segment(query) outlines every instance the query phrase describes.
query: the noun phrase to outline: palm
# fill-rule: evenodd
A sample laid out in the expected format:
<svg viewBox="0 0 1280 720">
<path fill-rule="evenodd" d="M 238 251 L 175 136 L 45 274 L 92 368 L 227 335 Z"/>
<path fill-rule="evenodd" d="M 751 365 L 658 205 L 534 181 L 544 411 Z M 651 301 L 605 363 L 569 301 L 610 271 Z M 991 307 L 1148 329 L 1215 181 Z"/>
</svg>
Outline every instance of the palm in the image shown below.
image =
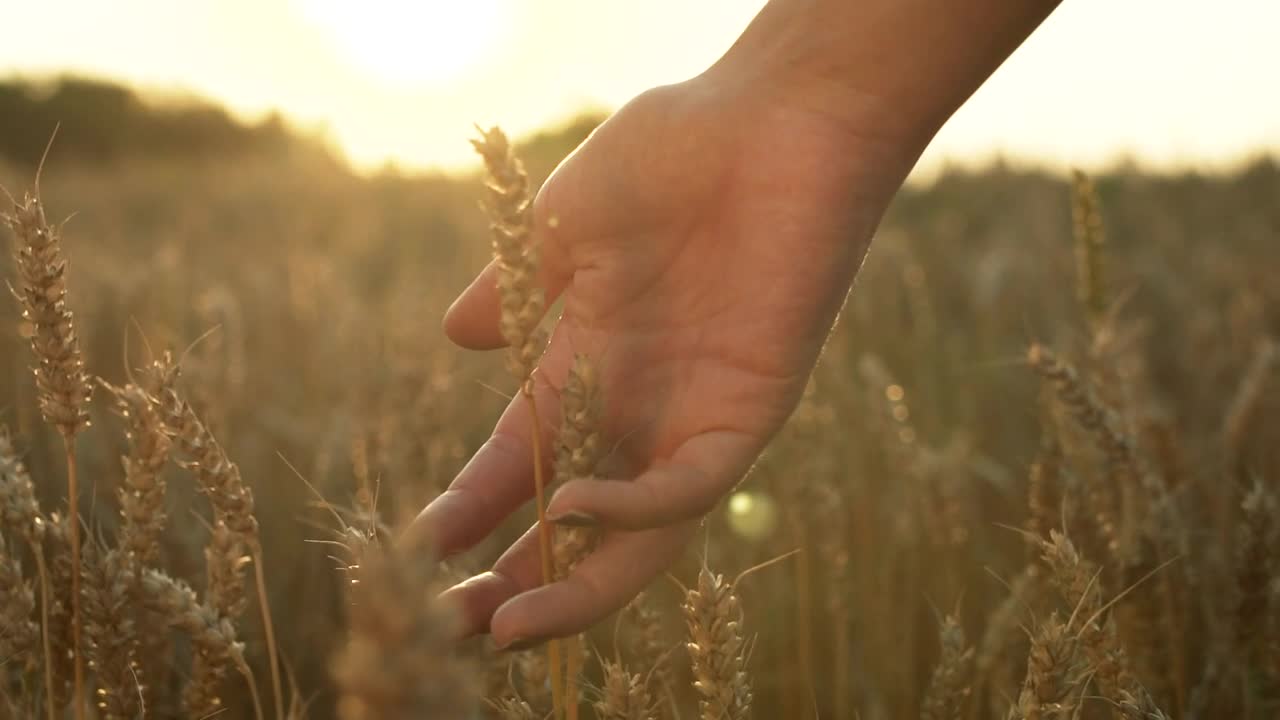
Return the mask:
<svg viewBox="0 0 1280 720">
<path fill-rule="evenodd" d="M 618 442 L 602 472 L 631 482 L 572 481 L 556 494 L 548 513 L 587 516 L 616 531 L 567 581 L 510 598 L 539 584 L 536 547 L 528 534 L 490 572 L 454 590 L 476 629 L 491 623 L 498 642 L 576 632 L 631 598 L 680 551 L 698 518 L 743 475 L 798 399 L 884 204 L 897 185 L 892 164 L 862 174 L 830 161 L 829 153 L 850 145 L 809 114 L 779 110 L 754 115 L 751 123 L 728 123 L 721 103 L 709 103 L 702 88 L 689 84 L 652 91 L 619 112 L 558 169 L 539 194 L 535 211 L 545 247 L 546 284 L 553 295 L 563 289 L 564 309 L 540 368 L 536 394 L 544 416 L 554 416 L 557 393 L 576 351 L 596 357 L 602 366 L 607 435 Z M 451 551 L 471 545 L 532 494 L 529 417 L 517 398 L 486 445 L 445 495 L 425 511 L 418 525 Z M 488 271 L 459 299 L 445 323 L 450 336 L 467 348 L 497 347 L 496 304 Z"/>
</svg>

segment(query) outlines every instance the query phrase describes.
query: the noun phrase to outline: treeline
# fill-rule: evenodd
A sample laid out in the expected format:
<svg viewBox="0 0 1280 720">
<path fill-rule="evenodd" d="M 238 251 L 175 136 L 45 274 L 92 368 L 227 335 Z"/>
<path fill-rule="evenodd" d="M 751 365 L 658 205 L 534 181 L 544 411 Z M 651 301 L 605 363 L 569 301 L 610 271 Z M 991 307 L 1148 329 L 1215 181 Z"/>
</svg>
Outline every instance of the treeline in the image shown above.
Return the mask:
<svg viewBox="0 0 1280 720">
<path fill-rule="evenodd" d="M 55 127 L 59 127 L 56 157 L 83 163 L 108 164 L 122 159 L 157 158 L 192 161 L 239 156 L 290 155 L 329 156 L 329 152 L 320 141 L 300 135 L 286 125 L 278 116 L 272 115 L 255 124 L 242 122 L 220 107 L 204 101 L 189 99 L 153 103 L 128 88 L 111 82 L 71 77 L 45 81 L 17 79 L 0 80 L 0 159 L 21 167 L 32 167 L 38 163 Z"/>
</svg>

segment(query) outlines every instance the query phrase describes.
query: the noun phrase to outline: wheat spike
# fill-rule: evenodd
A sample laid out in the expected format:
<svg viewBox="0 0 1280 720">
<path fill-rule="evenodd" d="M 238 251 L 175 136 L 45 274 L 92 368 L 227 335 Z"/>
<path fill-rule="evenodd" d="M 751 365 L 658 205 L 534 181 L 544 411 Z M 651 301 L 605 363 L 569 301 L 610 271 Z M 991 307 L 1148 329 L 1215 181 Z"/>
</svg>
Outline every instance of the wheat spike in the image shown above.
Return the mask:
<svg viewBox="0 0 1280 720">
<path fill-rule="evenodd" d="M 685 616 L 689 639 L 686 645 L 692 664 L 695 688 L 700 696 L 700 720 L 742 720 L 750 716 L 752 697 L 750 682 L 746 670 L 749 646 L 742 633 L 743 613 L 733 585 L 704 566 L 700 571 L 696 586 L 687 590 L 682 608 Z"/>
<path fill-rule="evenodd" d="M 1271 599 L 1274 574 L 1273 564 L 1276 553 L 1276 513 L 1280 508 L 1273 494 L 1261 482 L 1257 482 L 1242 503 L 1242 522 L 1238 530 L 1237 557 L 1235 573 L 1237 599 L 1234 620 L 1238 659 L 1246 664 L 1253 656 L 1262 637 L 1258 629 L 1266 627 L 1268 610 Z"/>
<path fill-rule="evenodd" d="M 1032 635 L 1026 675 L 1022 689 L 1010 716 L 1022 720 L 1035 720 L 1066 719 L 1074 717 L 1077 705 L 1073 697 L 1078 681 L 1077 661 L 1075 655 L 1075 644 L 1068 629 L 1054 612 Z"/>
<path fill-rule="evenodd" d="M 1118 638 L 1114 621 L 1107 615 L 1098 584 L 1099 572 L 1094 565 L 1081 556 L 1067 537 L 1057 531 L 1051 531 L 1050 540 L 1042 543 L 1045 563 L 1051 568 L 1053 579 L 1064 599 L 1075 610 L 1067 628 L 1076 632 L 1080 648 L 1087 660 L 1095 682 L 1102 697 L 1111 702 L 1114 717 L 1136 720 L 1160 712 L 1133 672 L 1129 658 Z M 1141 708 L 1144 715 L 1130 715 L 1130 708 Z"/>
<path fill-rule="evenodd" d="M 256 684 L 244 657 L 244 645 L 238 640 L 234 623 L 207 604 L 199 602 L 194 591 L 185 583 L 154 569 L 145 569 L 142 575 L 142 588 L 146 609 L 165 619 L 169 626 L 183 630 L 190 638 L 194 654 L 193 665 L 221 668 L 229 665 L 237 669 L 245 679 L 253 699 L 257 716 L 262 717 Z M 222 675 L 218 673 L 197 673 L 193 671 L 191 679 L 183 693 L 184 708 L 190 717 L 209 717 L 222 711 L 221 688 Z"/>
<path fill-rule="evenodd" d="M 12 211 L 1 218 L 10 226 L 16 238 L 15 256 L 19 279 L 15 292 L 23 306 L 24 334 L 29 336 L 37 364 L 34 370 L 41 412 L 46 421 L 58 429 L 63 439 L 67 469 L 67 492 L 70 517 L 71 600 L 74 688 L 74 715 L 79 720 L 84 717 L 84 684 L 82 654 L 80 523 L 78 507 L 79 493 L 74 439 L 78 432 L 89 425 L 88 405 L 93 392 L 76 332 L 73 314 L 66 303 L 66 263 L 58 230 L 47 223 L 43 204 L 37 195 L 25 194 L 22 204 L 14 201 Z"/>
<path fill-rule="evenodd" d="M 350 638 L 333 663 L 333 673 L 341 692 L 337 714 L 344 720 L 354 720 L 468 717 L 471 700 L 471 676 L 451 652 L 453 618 L 436 603 L 426 564 L 401 557 L 386 548 L 368 552 L 358 572 L 358 583 L 352 586 L 349 613 Z"/>
<path fill-rule="evenodd" d="M 509 346 L 508 369 L 522 384 L 528 381 L 542 353 L 547 337 L 537 326 L 546 308 L 545 292 L 539 285 L 539 248 L 533 241 L 533 223 L 527 174 L 501 129 L 492 127 L 470 142 L 483 159 L 488 174 L 486 207 L 489 216 L 493 250 L 499 273 L 498 284 L 501 308 L 500 332 Z"/>
<path fill-rule="evenodd" d="M 1105 258 L 1106 237 L 1100 210 L 1100 204 L 1095 185 L 1088 175 L 1079 170 L 1074 170 L 1072 174 L 1072 214 L 1077 263 L 1077 297 L 1086 311 L 1092 328 L 1096 334 L 1105 323 L 1109 305 L 1105 274 Z"/>
<path fill-rule="evenodd" d="M 941 657 L 934 671 L 923 701 L 920 714 L 921 720 L 959 720 L 965 716 L 965 708 L 971 692 L 970 670 L 975 650 L 967 645 L 964 632 L 955 615 L 949 615 L 944 618 L 939 631 L 941 650 Z"/>
<path fill-rule="evenodd" d="M 561 484 L 574 479 L 595 477 L 601 459 L 603 442 L 601 428 L 603 404 L 599 380 L 599 369 L 587 355 L 577 354 L 561 393 L 562 420 L 554 449 L 554 462 L 555 482 Z M 599 536 L 595 528 L 561 526 L 556 528 L 553 555 L 557 579 L 567 577 L 576 565 L 590 553 Z"/>
<path fill-rule="evenodd" d="M 1115 489 L 1135 485 L 1138 473 L 1130 440 L 1119 428 L 1119 422 L 1091 391 L 1073 367 L 1041 344 L 1033 344 L 1027 352 L 1028 364 L 1052 386 L 1058 399 L 1080 426 L 1094 438 L 1107 459 L 1107 477 L 1089 476 L 1086 499 L 1090 510 L 1093 514 L 1099 535 L 1110 552 L 1117 555 L 1129 552 L 1131 548 L 1122 546 L 1116 510 L 1117 503 Z"/>
<path fill-rule="evenodd" d="M 66 263 L 58 230 L 47 223 L 43 204 L 38 197 L 27 194 L 21 203 L 14 203 L 11 213 L 0 216 L 11 228 L 16 238 L 15 257 L 19 277 L 15 292 L 23 307 L 23 334 L 29 338 L 38 364 L 34 370 L 41 411 L 46 421 L 55 426 L 65 438 L 70 438 L 89 424 L 88 405 L 92 390 L 77 336 L 73 314 L 66 303 Z"/>
<path fill-rule="evenodd" d="M 134 590 L 136 576 L 129 557 L 118 550 L 103 550 L 90 543 L 84 549 L 84 628 L 89 669 L 96 676 L 98 688 L 94 696 L 102 720 L 130 720 L 138 715 L 140 691 L 134 652 L 138 645 L 132 605 L 139 597 Z"/>
<path fill-rule="evenodd" d="M 24 577 L 18 557 L 10 552 L 2 533 L 0 533 L 0 668 L 16 662 L 26 673 L 36 669 L 42 651 L 40 625 L 33 621 L 37 606 L 35 592 L 31 583 Z"/>
<path fill-rule="evenodd" d="M 604 683 L 593 706 L 598 720 L 655 720 L 654 702 L 651 697 L 645 680 L 642 676 L 628 672 L 619 662 L 604 660 L 603 665 Z"/>
</svg>

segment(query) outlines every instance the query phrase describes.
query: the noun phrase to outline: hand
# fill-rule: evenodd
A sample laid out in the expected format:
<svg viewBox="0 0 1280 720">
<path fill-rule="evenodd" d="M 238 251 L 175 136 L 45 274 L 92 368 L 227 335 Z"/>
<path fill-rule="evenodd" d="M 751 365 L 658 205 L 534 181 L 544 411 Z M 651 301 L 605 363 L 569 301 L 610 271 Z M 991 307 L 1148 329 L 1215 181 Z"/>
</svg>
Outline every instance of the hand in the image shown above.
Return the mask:
<svg viewBox="0 0 1280 720">
<path fill-rule="evenodd" d="M 705 513 L 742 478 L 796 405 L 884 208 L 916 157 L 881 134 L 859 131 L 814 106 L 792 101 L 789 87 L 752 80 L 750 88 L 718 70 L 685 83 L 651 90 L 618 111 L 554 172 L 536 198 L 534 212 L 549 299 L 564 293 L 563 311 L 535 378 L 544 449 L 551 447 L 559 413 L 557 396 L 575 352 L 588 353 L 601 367 L 606 437 L 617 444 L 603 479 L 573 480 L 557 490 L 546 512 L 554 521 L 597 524 L 607 531 L 600 546 L 568 579 L 541 588 L 536 531 L 530 530 L 490 570 L 446 592 L 462 609 L 468 633 L 490 630 L 497 645 L 528 644 L 581 631 L 626 603 L 677 557 Z M 407 534 L 412 540 L 432 542 L 446 556 L 473 546 L 533 495 L 532 428 L 525 399 L 518 396 L 501 417 L 491 437 L 445 492 L 422 512 Z M 490 265 L 448 310 L 444 328 L 453 342 L 470 349 L 501 348 L 494 266 Z"/>
</svg>

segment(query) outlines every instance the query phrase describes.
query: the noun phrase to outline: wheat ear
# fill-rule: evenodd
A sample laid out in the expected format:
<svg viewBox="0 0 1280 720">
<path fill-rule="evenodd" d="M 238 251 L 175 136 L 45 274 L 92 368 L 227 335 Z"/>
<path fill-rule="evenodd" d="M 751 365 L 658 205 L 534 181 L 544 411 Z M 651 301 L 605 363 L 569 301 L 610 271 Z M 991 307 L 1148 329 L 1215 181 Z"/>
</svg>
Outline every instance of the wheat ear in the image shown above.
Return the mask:
<svg viewBox="0 0 1280 720">
<path fill-rule="evenodd" d="M 66 458 L 72 573 L 72 617 L 75 717 L 80 720 L 85 717 L 84 672 L 81 649 L 80 530 L 75 445 L 76 434 L 89 424 L 88 405 L 92 391 L 75 328 L 73 315 L 66 302 L 66 263 L 58 230 L 48 224 L 43 206 L 38 196 L 26 194 L 21 204 L 15 201 L 11 213 L 2 216 L 16 236 L 15 256 L 19 282 L 14 290 L 23 307 L 23 331 L 29 336 L 37 364 L 34 371 L 42 415 L 62 436 Z"/>
<path fill-rule="evenodd" d="M 209 603 L 233 621 L 241 616 L 247 604 L 245 589 L 244 570 L 248 562 L 254 566 L 256 591 L 268 652 L 274 702 L 278 714 L 283 717 L 283 685 L 280 677 L 278 651 L 265 583 L 262 551 L 252 492 L 241 476 L 240 471 L 190 405 L 182 398 L 173 386 L 179 369 L 167 353 L 149 368 L 152 386 L 157 389 L 157 399 L 165 426 L 175 445 L 187 458 L 185 466 L 195 471 L 201 490 L 209 499 L 214 512 L 214 524 L 210 545 L 206 549 Z"/>
<path fill-rule="evenodd" d="M 470 676 L 452 655 L 453 619 L 436 601 L 427 564 L 400 556 L 385 548 L 368 548 L 361 559 L 357 582 L 351 586 L 351 601 L 348 608 L 350 636 L 347 644 L 335 660 L 332 672 L 341 692 L 337 713 L 342 720 L 370 720 L 386 718 L 469 718 Z"/>
<path fill-rule="evenodd" d="M 1041 720 L 1046 717 L 1064 719 L 1076 717 L 1076 704 L 1073 697 L 1079 675 L 1076 657 L 1076 646 L 1067 627 L 1054 612 L 1032 635 L 1026 674 L 1022 689 L 1010 716 L 1022 720 Z"/>
<path fill-rule="evenodd" d="M 487 172 L 487 201 L 484 205 L 489 217 L 493 254 L 498 273 L 497 284 L 501 309 L 499 321 L 501 335 L 509 347 L 507 358 L 508 369 L 516 379 L 529 409 L 534 468 L 535 494 L 542 584 L 548 584 L 554 580 L 551 530 L 546 518 L 545 480 L 543 476 L 542 425 L 533 388 L 533 374 L 546 343 L 546 335 L 538 325 L 546 307 L 545 291 L 539 286 L 540 254 L 533 235 L 533 221 L 528 179 L 522 164 L 515 156 L 506 135 L 496 126 L 488 130 L 479 129 L 480 137 L 470 142 L 482 158 Z M 552 684 L 553 712 L 557 718 L 562 716 L 564 706 L 560 643 L 553 639 L 547 646 Z"/>
<path fill-rule="evenodd" d="M 964 632 L 955 615 L 948 615 L 943 619 L 939 632 L 941 652 L 941 657 L 933 673 L 921 707 L 920 720 L 961 720 L 965 715 L 964 709 L 972 692 L 971 672 L 974 650 L 967 645 Z"/>
<path fill-rule="evenodd" d="M 750 716 L 752 693 L 746 666 L 749 653 L 749 644 L 742 634 L 743 613 L 733 584 L 704 566 L 700 571 L 696 586 L 686 590 L 683 607 L 689 638 L 686 646 L 691 659 L 695 689 L 700 695 L 700 720 L 742 720 Z"/>
<path fill-rule="evenodd" d="M 102 720 L 133 720 L 140 712 L 139 698 L 141 690 L 135 671 L 137 662 L 135 651 L 138 645 L 132 604 L 140 598 L 134 588 L 136 575 L 130 565 L 132 559 L 118 550 L 103 550 L 91 543 L 85 546 L 84 563 L 84 610 L 86 649 L 89 665 L 97 680 L 96 703 Z"/>
<path fill-rule="evenodd" d="M 1090 476 L 1086 497 L 1090 510 L 1094 515 L 1098 533 L 1109 552 L 1116 555 L 1130 549 L 1121 547 L 1120 532 L 1115 510 L 1116 502 L 1113 488 L 1108 481 L 1123 488 L 1137 482 L 1137 469 L 1130 440 L 1118 427 L 1118 421 L 1093 393 L 1073 366 L 1040 344 L 1032 344 L 1027 353 L 1027 362 L 1053 389 L 1057 398 L 1083 429 L 1092 435 L 1107 459 L 1108 477 Z"/>
<path fill-rule="evenodd" d="M 561 422 L 554 450 L 553 464 L 556 484 L 595 476 L 602 454 L 603 442 L 601 428 L 603 405 L 599 379 L 599 368 L 587 355 L 576 354 L 561 394 Z M 581 561 L 594 549 L 599 534 L 596 528 L 559 526 L 554 531 L 553 558 L 556 579 L 566 579 Z M 565 707 L 568 720 L 577 720 L 579 709 L 579 679 L 583 656 L 581 635 L 565 641 L 566 667 Z"/>
<path fill-rule="evenodd" d="M 40 588 L 40 638 L 43 651 L 43 669 L 45 688 L 45 706 L 49 720 L 55 719 L 55 668 L 56 658 L 52 645 L 50 615 L 53 590 L 47 565 L 45 539 L 50 526 L 41 512 L 31 478 L 24 464 L 15 451 L 7 428 L 0 426 L 0 529 L 22 538 L 28 545 L 36 561 Z"/>
<path fill-rule="evenodd" d="M 1106 244 L 1105 230 L 1101 216 L 1100 203 L 1094 183 L 1086 174 L 1079 170 L 1073 170 L 1071 187 L 1073 231 L 1077 260 L 1077 296 L 1086 311 L 1095 336 L 1105 323 L 1108 310 L 1108 304 L 1104 255 Z"/>
<path fill-rule="evenodd" d="M 640 675 L 629 672 L 618 662 L 606 660 L 603 664 L 604 681 L 597 700 L 592 705 L 598 720 L 655 720 L 655 704 L 650 695 L 645 678 Z"/>
<path fill-rule="evenodd" d="M 165 619 L 170 626 L 183 630 L 190 637 L 195 657 L 193 665 L 208 667 L 222 667 L 225 663 L 234 666 L 245 680 L 254 706 L 255 716 L 260 720 L 264 717 L 256 681 L 245 660 L 243 644 L 237 638 L 234 623 L 208 604 L 199 602 L 194 591 L 185 583 L 154 569 L 145 569 L 142 574 L 143 598 L 147 609 Z M 220 681 L 220 676 L 215 677 L 207 673 L 198 675 L 194 672 L 184 698 L 189 714 L 195 717 L 208 717 L 222 712 L 217 687 L 206 683 Z"/>
</svg>

